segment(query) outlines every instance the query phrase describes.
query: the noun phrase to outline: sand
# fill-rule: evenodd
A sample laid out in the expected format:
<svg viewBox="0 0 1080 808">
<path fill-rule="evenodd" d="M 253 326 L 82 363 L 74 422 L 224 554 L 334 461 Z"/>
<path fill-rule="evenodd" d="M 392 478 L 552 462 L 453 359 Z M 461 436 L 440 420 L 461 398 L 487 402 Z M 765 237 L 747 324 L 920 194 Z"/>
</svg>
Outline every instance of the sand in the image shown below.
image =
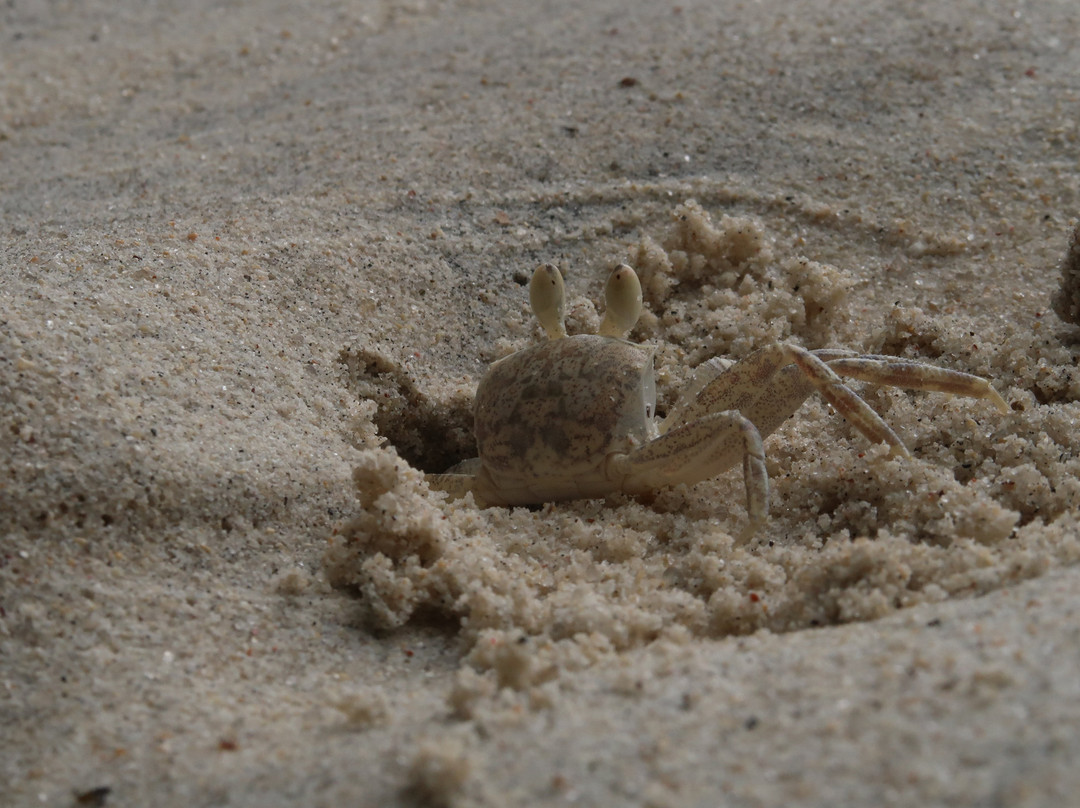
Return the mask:
<svg viewBox="0 0 1080 808">
<path fill-rule="evenodd" d="M 767 3 L 557 3 L 179 4 L 17 2 L 0 11 L 0 460 L 0 801 L 14 805 L 1061 805 L 1079 787 L 1080 417 L 1078 246 L 1080 13 L 1075 4 Z M 772 340 L 904 357 L 990 378 L 1010 412 L 976 399 L 858 386 L 913 453 L 903 460 L 866 441 L 816 397 L 765 442 L 773 494 L 769 522 L 748 542 L 742 471 L 640 500 L 628 496 L 486 511 L 431 491 L 422 478 L 472 455 L 471 395 L 487 364 L 542 338 L 526 302 L 531 269 L 550 260 L 566 274 L 570 332 L 596 330 L 607 272 L 626 261 L 643 276 L 647 311 L 631 337 L 655 347 L 661 407 L 670 408 L 698 365 L 715 355 L 739 359 Z"/>
</svg>

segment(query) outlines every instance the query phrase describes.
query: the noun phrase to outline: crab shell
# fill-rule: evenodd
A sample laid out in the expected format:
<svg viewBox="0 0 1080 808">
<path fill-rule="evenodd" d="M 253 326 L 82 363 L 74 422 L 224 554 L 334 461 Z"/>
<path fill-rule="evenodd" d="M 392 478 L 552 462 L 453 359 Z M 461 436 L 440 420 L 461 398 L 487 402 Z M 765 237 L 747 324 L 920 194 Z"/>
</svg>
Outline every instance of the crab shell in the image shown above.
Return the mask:
<svg viewBox="0 0 1080 808">
<path fill-rule="evenodd" d="M 652 348 L 609 336 L 580 335 L 537 344 L 495 362 L 481 381 L 475 397 L 475 429 L 481 465 L 476 485 L 487 504 L 515 505 L 557 500 L 598 497 L 620 489 L 620 479 L 611 477 L 609 458 L 630 451 L 659 435 L 654 419 L 656 398 Z"/>
</svg>

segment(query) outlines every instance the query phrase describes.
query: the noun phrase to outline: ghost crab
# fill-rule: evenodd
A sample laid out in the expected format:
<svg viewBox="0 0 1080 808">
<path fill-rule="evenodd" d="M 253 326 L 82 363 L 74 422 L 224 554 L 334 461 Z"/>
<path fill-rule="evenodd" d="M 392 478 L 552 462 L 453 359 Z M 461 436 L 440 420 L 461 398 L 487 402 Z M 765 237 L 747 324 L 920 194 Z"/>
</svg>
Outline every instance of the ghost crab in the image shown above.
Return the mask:
<svg viewBox="0 0 1080 808">
<path fill-rule="evenodd" d="M 625 339 L 642 311 L 642 289 L 634 271 L 624 264 L 613 270 L 606 284 L 606 312 L 597 334 L 567 336 L 564 324 L 564 283 L 558 268 L 546 263 L 535 270 L 530 285 L 530 305 L 549 339 L 494 362 L 478 386 L 474 402 L 475 428 L 479 457 L 427 478 L 432 488 L 460 497 L 471 491 L 480 506 L 536 504 L 556 500 L 599 497 L 617 491 L 638 495 L 669 485 L 691 484 L 719 475 L 742 459 L 749 520 L 744 536 L 752 535 L 768 515 L 768 479 L 762 442 L 816 391 L 871 442 L 888 444 L 893 455 L 910 457 L 900 438 L 865 401 L 843 383 L 842 378 L 923 391 L 943 392 L 990 401 L 1004 414 L 1009 407 L 987 380 L 973 375 L 890 356 L 860 355 L 840 349 L 808 350 L 790 343 L 771 343 L 734 364 L 713 358 L 699 367 L 677 403 L 661 421 L 655 419 L 654 349 Z"/>
</svg>

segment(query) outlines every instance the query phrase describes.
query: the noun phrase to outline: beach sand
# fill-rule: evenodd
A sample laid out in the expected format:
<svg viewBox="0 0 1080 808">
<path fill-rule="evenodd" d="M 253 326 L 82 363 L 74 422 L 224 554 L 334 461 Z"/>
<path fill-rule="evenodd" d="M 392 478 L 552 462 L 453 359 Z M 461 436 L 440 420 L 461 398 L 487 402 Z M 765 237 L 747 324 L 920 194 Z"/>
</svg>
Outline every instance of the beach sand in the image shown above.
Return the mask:
<svg viewBox="0 0 1080 808">
<path fill-rule="evenodd" d="M 767 3 L 467 3 L 89 3 L 14 2 L 0 11 L 0 520 L 0 801 L 14 805 L 732 805 L 1060 805 L 1080 787 L 1080 433 L 1080 262 L 1075 231 L 1080 200 L 1080 9 L 1073 4 Z M 544 261 L 566 274 L 570 333 L 596 330 L 607 272 L 626 261 L 643 275 L 647 311 L 630 337 L 655 347 L 660 407 L 669 408 L 703 360 L 742 357 L 773 340 L 914 359 L 986 377 L 1009 404 L 867 386 L 858 389 L 912 450 L 905 460 L 869 443 L 816 396 L 766 442 L 771 518 L 748 542 L 741 469 L 691 487 L 510 510 L 449 501 L 422 480 L 474 454 L 471 397 L 488 364 L 543 337 L 528 307 L 528 277 Z"/>
</svg>

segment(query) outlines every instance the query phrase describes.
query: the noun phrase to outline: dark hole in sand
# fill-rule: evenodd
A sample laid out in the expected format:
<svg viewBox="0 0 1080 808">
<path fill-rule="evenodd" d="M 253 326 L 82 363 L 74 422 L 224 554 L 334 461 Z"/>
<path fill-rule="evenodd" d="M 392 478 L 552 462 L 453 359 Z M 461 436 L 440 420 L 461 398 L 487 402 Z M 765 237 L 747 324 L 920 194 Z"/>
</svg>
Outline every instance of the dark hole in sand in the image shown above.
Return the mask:
<svg viewBox="0 0 1080 808">
<path fill-rule="evenodd" d="M 426 473 L 443 472 L 460 461 L 476 455 L 472 411 L 472 391 L 455 393 L 448 397 L 440 397 L 418 385 L 403 365 L 387 355 L 363 348 L 342 349 L 339 360 L 347 370 L 347 385 L 359 398 L 374 400 L 377 406 L 374 421 L 380 435 L 393 445 L 401 457 L 416 468 Z"/>
</svg>

